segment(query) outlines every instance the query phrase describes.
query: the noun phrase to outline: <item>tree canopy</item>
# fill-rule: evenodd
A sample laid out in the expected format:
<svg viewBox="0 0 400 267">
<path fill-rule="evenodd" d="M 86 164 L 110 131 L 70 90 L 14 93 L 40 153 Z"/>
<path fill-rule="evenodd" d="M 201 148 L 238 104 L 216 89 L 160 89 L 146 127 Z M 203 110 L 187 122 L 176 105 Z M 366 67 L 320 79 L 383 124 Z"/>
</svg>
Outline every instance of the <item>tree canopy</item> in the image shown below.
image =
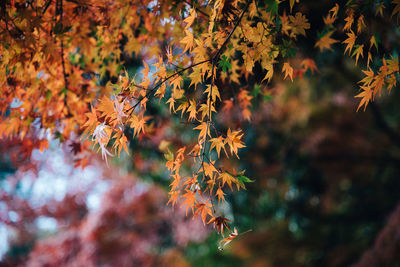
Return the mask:
<svg viewBox="0 0 400 267">
<path fill-rule="evenodd" d="M 341 78 L 349 81 L 352 94 L 350 113 L 336 118 L 327 116 L 325 123 L 365 115 L 361 112 L 371 109 L 383 129 L 398 143 L 397 135 L 380 116 L 380 111 L 372 101 L 396 89 L 399 76 L 398 48 L 399 44 L 398 20 L 400 16 L 400 1 L 331 1 L 267 0 L 161 1 L 45 0 L 19 1 L 2 1 L 0 8 L 0 117 L 0 136 L 5 146 L 12 148 L 10 160 L 16 169 L 37 169 L 31 158 L 35 150 L 45 151 L 52 142 L 67 147 L 75 168 L 85 168 L 95 161 L 94 153 L 99 153 L 107 165 L 118 165 L 118 158 L 135 158 L 134 168 L 147 173 L 169 173 L 169 181 L 153 177 L 153 181 L 168 185 L 168 199 L 164 204 L 183 206 L 186 213 L 200 218 L 204 225 L 212 225 L 221 236 L 219 243 L 221 250 L 234 239 L 250 232 L 253 225 L 226 217 L 235 202 L 234 196 L 249 187 L 263 186 L 249 161 L 260 159 L 258 148 L 276 141 L 276 148 L 286 143 L 262 127 L 265 118 L 283 133 L 299 130 L 303 134 L 297 123 L 314 118 L 310 115 L 325 101 L 344 102 L 342 96 L 324 93 L 325 87 L 334 87 Z M 309 170 L 310 166 L 303 166 L 301 157 L 296 161 L 285 161 L 289 181 L 293 168 Z M 363 154 L 372 144 L 362 142 L 362 146 L 349 142 L 350 153 Z M 340 66 L 343 70 L 335 81 L 332 66 Z M 302 149 L 313 151 L 313 140 L 308 140 Z M 296 140 L 287 140 L 294 148 L 305 136 Z M 271 159 L 277 156 L 274 146 L 269 151 Z M 319 87 L 314 95 L 307 87 Z M 143 159 L 140 150 L 152 155 Z M 253 206 L 251 198 L 246 207 Z"/>
</svg>

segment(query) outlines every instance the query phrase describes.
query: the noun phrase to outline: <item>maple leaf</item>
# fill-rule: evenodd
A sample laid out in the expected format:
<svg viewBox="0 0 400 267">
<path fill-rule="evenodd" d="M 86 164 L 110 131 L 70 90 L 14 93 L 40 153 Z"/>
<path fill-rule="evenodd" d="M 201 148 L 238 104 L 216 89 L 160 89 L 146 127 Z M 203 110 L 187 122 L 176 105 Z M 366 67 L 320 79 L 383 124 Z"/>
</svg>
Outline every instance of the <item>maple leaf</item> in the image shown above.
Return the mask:
<svg viewBox="0 0 400 267">
<path fill-rule="evenodd" d="M 294 15 L 296 16 L 289 16 L 289 20 L 291 21 L 292 31 L 295 34 L 299 34 L 304 36 L 306 35 L 305 30 L 310 29 L 310 24 L 309 24 L 307 19 L 304 15 L 299 12 L 298 12 Z"/>
<path fill-rule="evenodd" d="M 217 97 L 221 100 L 218 88 L 214 85 L 212 86 L 209 84 L 204 92 L 205 94 L 206 92 L 209 99 L 211 94 L 211 98 L 213 102 L 215 102 Z"/>
<path fill-rule="evenodd" d="M 236 227 L 235 227 L 233 232 L 230 233 L 229 236 L 221 240 L 220 243 L 225 243 L 221 245 L 219 247 L 220 251 L 221 250 L 228 244 L 238 236 L 238 233 Z"/>
<path fill-rule="evenodd" d="M 185 201 L 181 204 L 186 206 L 186 215 L 189 208 L 191 208 L 193 213 L 194 209 L 194 205 L 197 201 L 196 198 L 196 194 L 190 190 L 186 189 L 186 193 L 181 195 L 181 196 L 184 200 Z"/>
<path fill-rule="evenodd" d="M 293 68 L 291 67 L 289 62 L 286 62 L 283 64 L 282 73 L 285 73 L 284 79 L 286 79 L 288 75 L 293 82 Z"/>
<path fill-rule="evenodd" d="M 369 67 L 369 65 L 372 60 L 372 55 L 370 51 L 368 52 L 367 61 L 367 67 Z"/>
<path fill-rule="evenodd" d="M 141 132 L 145 133 L 145 128 L 144 128 L 147 121 L 151 117 L 147 116 L 144 116 L 141 114 L 137 116 L 133 114 L 130 119 L 129 121 L 130 123 L 130 127 L 134 129 L 134 136 L 139 136 Z"/>
<path fill-rule="evenodd" d="M 149 68 L 148 64 L 144 61 L 143 60 L 143 64 L 145 68 L 140 72 L 144 74 L 143 75 L 144 77 L 148 77 L 149 72 Z"/>
<path fill-rule="evenodd" d="M 354 47 L 356 47 L 352 55 L 353 57 L 356 56 L 356 60 L 355 65 L 356 63 L 356 66 L 358 61 L 360 54 L 362 58 L 363 56 L 363 49 L 364 45 L 357 45 Z"/>
<path fill-rule="evenodd" d="M 373 80 L 375 75 L 374 71 L 370 68 L 368 70 L 364 70 L 362 71 L 366 76 L 366 77 L 362 79 L 359 83 L 363 83 L 363 84 L 368 86 L 369 85 L 371 84 Z"/>
<path fill-rule="evenodd" d="M 225 152 L 226 156 L 228 156 L 226 151 L 225 146 L 224 138 L 222 136 L 218 136 L 220 137 L 210 139 L 209 142 L 211 142 L 210 150 L 212 150 L 214 148 L 216 149 L 218 156 L 219 159 L 220 157 L 220 152 L 222 148 Z"/>
<path fill-rule="evenodd" d="M 224 217 L 220 216 L 216 217 L 214 217 L 207 222 L 207 224 L 209 224 L 213 223 L 215 228 L 217 228 L 217 231 L 221 233 L 223 236 L 224 229 L 226 229 L 230 230 L 229 225 L 230 220 Z"/>
<path fill-rule="evenodd" d="M 237 152 L 238 154 L 238 149 L 241 148 L 245 147 L 244 143 L 241 140 L 242 136 L 243 138 L 243 133 L 241 133 L 241 130 L 233 131 L 229 128 L 227 133 L 227 137 L 225 139 L 225 144 L 228 144 L 229 147 L 232 155 L 235 154 L 239 159 Z"/>
<path fill-rule="evenodd" d="M 204 141 L 202 140 L 205 140 L 207 133 L 211 138 L 210 130 L 209 126 L 207 122 L 201 122 L 201 124 L 194 128 L 192 128 L 196 130 L 200 130 L 200 132 L 198 138 L 198 139 L 200 143 Z"/>
<path fill-rule="evenodd" d="M 236 178 L 228 172 L 226 171 L 224 172 L 222 172 L 219 177 L 222 181 L 222 185 L 223 187 L 226 183 L 230 188 L 232 191 L 232 183 L 237 184 L 238 182 Z"/>
<path fill-rule="evenodd" d="M 209 117 L 212 112 L 216 112 L 215 108 L 212 101 L 210 104 L 210 99 L 207 99 L 207 103 L 201 104 L 201 105 L 199 109 L 199 113 L 200 111 L 202 115 L 202 119 L 203 121 L 206 116 Z"/>
<path fill-rule="evenodd" d="M 212 205 L 207 201 L 208 202 L 196 204 L 194 207 L 196 209 L 193 216 L 201 215 L 201 219 L 202 219 L 204 226 L 205 224 L 205 222 L 208 215 L 212 216 L 212 211 L 211 209 Z"/>
<path fill-rule="evenodd" d="M 265 76 L 262 81 L 267 80 L 269 83 L 271 79 L 272 79 L 274 71 L 273 68 L 273 64 L 269 64 L 265 66 L 264 65 L 264 69 L 268 71 L 267 72 Z"/>
<path fill-rule="evenodd" d="M 179 75 L 178 74 L 175 78 L 174 77 L 170 83 L 173 87 L 173 91 L 174 90 L 178 89 L 176 88 L 180 89 L 181 87 L 182 77 Z"/>
<path fill-rule="evenodd" d="M 361 98 L 359 105 L 357 109 L 357 112 L 363 105 L 364 107 L 364 112 L 370 100 L 372 99 L 373 91 L 371 87 L 372 86 L 361 86 L 361 88 L 363 91 L 359 94 L 355 96 L 357 98 Z"/>
<path fill-rule="evenodd" d="M 203 163 L 204 165 L 203 167 L 204 171 L 204 175 L 210 177 L 208 178 L 213 179 L 214 175 L 214 173 L 218 173 L 218 171 L 215 167 L 214 165 L 215 161 L 211 162 L 210 164 L 205 162 Z"/>
<path fill-rule="evenodd" d="M 375 36 L 376 35 L 372 35 L 370 39 L 370 48 L 371 50 L 372 46 L 376 46 L 375 47 L 378 52 L 378 47 L 377 42 Z"/>
<path fill-rule="evenodd" d="M 366 27 L 364 19 L 364 16 L 362 15 L 361 14 L 357 22 L 357 33 L 360 34 L 365 27 Z"/>
<path fill-rule="evenodd" d="M 348 31 L 351 30 L 351 27 L 354 21 L 353 12 L 350 12 L 348 16 L 344 19 L 346 22 L 346 23 L 343 29 L 344 31 Z"/>
<path fill-rule="evenodd" d="M 92 127 L 98 123 L 97 117 L 96 110 L 92 105 L 91 107 L 91 111 L 84 114 L 87 116 L 87 120 L 83 125 L 82 127 L 87 127 L 91 128 Z"/>
<path fill-rule="evenodd" d="M 245 171 L 241 171 L 243 172 L 238 173 L 237 177 L 236 177 L 238 181 L 237 186 L 238 191 L 240 186 L 241 188 L 246 189 L 245 187 L 245 183 L 252 183 L 256 181 L 250 179 L 247 177 L 243 175 Z"/>
<path fill-rule="evenodd" d="M 228 57 L 224 55 L 223 55 L 218 63 L 218 64 L 222 69 L 224 73 L 226 73 L 228 69 L 229 71 L 231 68 L 231 64 Z"/>
<path fill-rule="evenodd" d="M 167 202 L 167 206 L 170 203 L 172 203 L 172 206 L 176 206 L 175 205 L 178 199 L 179 195 L 179 191 L 171 191 L 167 194 L 169 194 L 169 201 Z"/>
<path fill-rule="evenodd" d="M 123 149 L 129 156 L 129 152 L 127 146 L 127 139 L 125 135 L 124 135 L 122 131 L 117 131 L 112 138 L 116 138 L 116 140 L 114 142 L 113 146 L 118 154 L 119 157 L 122 150 Z"/>
<path fill-rule="evenodd" d="M 180 185 L 181 177 L 178 172 L 170 176 L 174 179 L 173 180 L 170 185 L 171 189 L 171 191 L 175 191 L 178 187 Z"/>
<path fill-rule="evenodd" d="M 218 187 L 218 188 L 215 194 L 218 198 L 218 200 L 219 204 L 222 200 L 222 202 L 226 200 L 225 199 L 224 195 L 227 195 L 222 191 L 221 187 Z"/>
<path fill-rule="evenodd" d="M 339 9 L 339 5 L 337 4 L 336 3 L 335 7 L 333 7 L 330 11 L 329 9 L 329 13 L 325 19 L 324 17 L 324 23 L 327 25 L 332 24 L 336 19 L 337 14 Z"/>
<path fill-rule="evenodd" d="M 185 19 L 184 20 L 184 21 L 187 25 L 186 24 L 185 29 L 188 29 L 193 23 L 196 17 L 196 13 L 195 9 L 192 9 L 191 7 L 190 12 L 190 16 L 189 16 Z"/>
<path fill-rule="evenodd" d="M 106 119 L 109 118 L 112 120 L 116 120 L 117 116 L 114 107 L 114 103 L 109 97 L 105 96 L 103 96 L 98 107 L 98 109 L 101 113 L 102 118 L 104 116 Z M 116 124 L 116 121 L 115 122 Z"/>
<path fill-rule="evenodd" d="M 318 47 L 322 52 L 325 49 L 332 50 L 331 45 L 338 42 L 337 40 L 330 38 L 330 37 L 333 33 L 333 31 L 329 32 L 322 37 L 316 42 L 315 47 Z"/>
<path fill-rule="evenodd" d="M 103 122 L 96 127 L 93 133 L 93 136 L 92 140 L 99 144 L 99 150 L 101 150 L 103 160 L 104 159 L 105 159 L 107 166 L 108 164 L 107 156 L 114 156 L 107 150 L 106 146 L 108 143 L 110 139 L 111 133 L 112 131 L 110 127 Z"/>
<path fill-rule="evenodd" d="M 202 82 L 202 78 L 203 76 L 201 70 L 198 68 L 194 68 L 194 71 L 188 75 L 191 80 L 190 86 L 193 85 L 196 87 L 197 85 L 198 84 Z"/>
<path fill-rule="evenodd" d="M 194 100 L 190 100 L 189 102 L 190 104 L 187 110 L 188 113 L 189 111 L 189 121 L 195 120 L 196 118 L 197 111 L 196 108 L 196 102 Z"/>
<path fill-rule="evenodd" d="M 387 68 L 388 74 L 393 74 L 391 73 L 399 72 L 399 61 L 398 57 L 391 56 L 391 59 L 385 60 L 384 62 L 388 61 L 387 62 Z"/>
<path fill-rule="evenodd" d="M 346 46 L 344 54 L 348 51 L 347 50 L 349 51 L 349 56 L 350 54 L 352 49 L 355 43 L 355 41 L 357 37 L 354 33 L 355 32 L 351 31 L 347 33 L 346 33 L 348 37 L 347 39 L 342 42 L 343 43 L 347 44 L 347 46 Z"/>
<path fill-rule="evenodd" d="M 198 144 L 197 143 L 189 153 L 189 155 L 191 155 L 195 157 L 195 159 L 200 156 L 201 146 Z"/>
<path fill-rule="evenodd" d="M 375 15 L 378 15 L 378 12 L 383 18 L 383 9 L 385 8 L 385 4 L 386 3 L 382 2 L 376 7 L 376 10 Z"/>
<path fill-rule="evenodd" d="M 231 100 L 224 100 L 224 105 L 222 109 L 222 111 L 227 112 L 228 112 L 232 109 L 233 105 L 233 101 Z"/>
<path fill-rule="evenodd" d="M 280 17 L 281 23 L 281 29 L 284 34 L 289 35 L 289 32 L 292 28 L 289 22 L 289 19 L 287 15 L 286 16 L 286 11 L 284 11 L 283 16 Z"/>
<path fill-rule="evenodd" d="M 304 71 L 310 70 L 313 75 L 315 70 L 317 73 L 318 71 L 318 69 L 316 65 L 314 60 L 310 59 L 304 59 L 301 63 L 301 64 L 303 67 Z"/>
<path fill-rule="evenodd" d="M 193 47 L 194 41 L 194 37 L 192 33 L 188 30 L 185 30 L 186 36 L 179 42 L 185 45 L 185 47 L 181 54 L 183 54 L 187 51 L 189 50 L 190 52 Z"/>
<path fill-rule="evenodd" d="M 185 111 L 189 106 L 189 103 L 186 101 L 185 101 L 181 104 L 180 104 L 176 110 L 176 112 L 180 111 L 181 109 L 181 116 L 182 118 Z"/>
<path fill-rule="evenodd" d="M 169 102 L 169 110 L 171 114 L 173 110 L 174 113 L 175 112 L 175 108 L 174 103 L 175 105 L 175 99 L 172 97 L 171 96 L 168 100 L 167 102 L 166 100 L 167 105 Z"/>
</svg>

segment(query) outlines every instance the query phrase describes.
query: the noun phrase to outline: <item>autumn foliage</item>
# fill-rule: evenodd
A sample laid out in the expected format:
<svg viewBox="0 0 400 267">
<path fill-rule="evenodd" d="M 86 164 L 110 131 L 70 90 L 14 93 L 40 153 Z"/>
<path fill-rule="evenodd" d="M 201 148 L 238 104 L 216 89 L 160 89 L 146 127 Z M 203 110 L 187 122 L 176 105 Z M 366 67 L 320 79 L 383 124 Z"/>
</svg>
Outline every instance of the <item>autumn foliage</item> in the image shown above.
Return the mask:
<svg viewBox="0 0 400 267">
<path fill-rule="evenodd" d="M 132 142 L 152 142 L 165 157 L 165 167 L 170 173 L 169 199 L 165 204 L 184 206 L 186 213 L 200 218 L 204 225 L 209 224 L 222 235 L 221 248 L 241 234 L 224 214 L 228 195 L 236 191 L 245 190 L 249 183 L 258 183 L 240 167 L 240 151 L 245 149 L 246 125 L 253 124 L 254 106 L 269 101 L 281 81 L 295 81 L 319 75 L 321 69 L 299 44 L 312 37 L 314 53 L 337 50 L 351 58 L 365 76 L 360 81 L 354 80 L 354 95 L 360 101 L 354 111 L 366 109 L 369 103 L 384 92 L 389 92 L 398 85 L 399 61 L 387 32 L 379 33 L 379 26 L 387 22 L 396 23 L 400 15 L 400 1 L 349 1 L 337 4 L 332 2 L 332 6 L 315 26 L 310 22 L 302 2 L 297 0 L 283 1 L 220 0 L 210 1 L 110 1 L 101 0 L 81 1 L 48 0 L 22 1 L 14 0 L 1 2 L 0 36 L 0 86 L 0 136 L 5 140 L 19 140 L 24 158 L 29 158 L 34 148 L 43 151 L 49 147 L 49 140 L 56 140 L 71 147 L 75 166 L 85 168 L 92 150 L 98 151 L 106 163 L 122 154 L 136 154 L 128 148 Z M 134 70 L 127 68 L 136 59 L 143 66 Z M 165 126 L 169 121 L 178 120 L 179 126 Z M 168 107 L 156 113 L 154 104 Z M 168 135 L 166 128 L 175 132 L 174 136 Z"/>
</svg>

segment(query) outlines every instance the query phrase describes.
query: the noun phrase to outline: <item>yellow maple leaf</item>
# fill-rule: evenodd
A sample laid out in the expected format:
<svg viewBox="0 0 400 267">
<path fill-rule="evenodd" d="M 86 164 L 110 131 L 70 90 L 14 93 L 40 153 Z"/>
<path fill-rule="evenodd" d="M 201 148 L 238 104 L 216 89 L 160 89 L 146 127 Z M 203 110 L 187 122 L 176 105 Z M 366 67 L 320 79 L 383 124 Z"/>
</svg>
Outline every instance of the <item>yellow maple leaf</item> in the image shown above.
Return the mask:
<svg viewBox="0 0 400 267">
<path fill-rule="evenodd" d="M 190 15 L 185 19 L 184 20 L 185 24 L 186 23 L 185 29 L 188 29 L 193 23 L 196 17 L 196 13 L 195 9 L 192 9 L 191 7 L 190 11 Z"/>
<path fill-rule="evenodd" d="M 197 110 L 196 109 L 196 104 L 195 100 L 190 100 L 189 103 L 190 103 L 188 108 L 187 111 L 188 113 L 189 111 L 189 119 L 187 120 L 191 121 L 196 119 Z"/>
<path fill-rule="evenodd" d="M 226 156 L 228 156 L 225 147 L 224 138 L 222 136 L 218 136 L 220 137 L 210 139 L 209 141 L 211 142 L 210 150 L 211 150 L 215 147 L 218 155 L 218 159 L 220 156 L 220 152 L 222 148 L 225 152 Z"/>
<path fill-rule="evenodd" d="M 238 149 L 241 148 L 245 147 L 244 143 L 241 140 L 242 136 L 243 138 L 243 133 L 241 133 L 241 130 L 233 131 L 229 128 L 227 134 L 227 136 L 224 143 L 229 145 L 232 156 L 234 153 L 239 159 L 237 152 L 238 154 Z"/>
<path fill-rule="evenodd" d="M 222 187 L 219 187 L 216 192 L 215 194 L 218 198 L 218 200 L 219 204 L 222 200 L 222 202 L 226 200 L 225 199 L 224 195 L 226 195 L 221 188 Z"/>
<path fill-rule="evenodd" d="M 267 80 L 267 82 L 270 82 L 271 78 L 272 79 L 274 71 L 273 68 L 273 64 L 271 63 L 272 64 L 268 64 L 264 66 L 264 69 L 268 71 L 267 72 L 265 76 L 262 81 Z"/>
<path fill-rule="evenodd" d="M 213 102 L 215 102 L 217 97 L 218 97 L 221 102 L 221 100 L 220 95 L 217 86 L 214 85 L 212 86 L 209 84 L 204 92 L 205 94 L 206 92 L 209 99 L 211 94 L 211 98 Z"/>
<path fill-rule="evenodd" d="M 197 85 L 198 84 L 202 82 L 202 78 L 203 76 L 200 69 L 198 68 L 194 68 L 193 72 L 189 74 L 189 77 L 191 80 L 190 86 L 193 85 L 196 87 Z"/>
<path fill-rule="evenodd" d="M 310 24 L 307 19 L 302 13 L 298 12 L 297 12 L 295 16 L 289 16 L 289 21 L 290 19 L 293 34 L 295 35 L 299 34 L 305 36 L 305 30 L 310 29 Z"/>
<path fill-rule="evenodd" d="M 185 45 L 185 47 L 182 53 L 183 54 L 187 51 L 189 50 L 190 52 L 193 47 L 194 42 L 194 38 L 193 34 L 189 30 L 185 30 L 186 36 L 179 42 Z"/>
<path fill-rule="evenodd" d="M 192 128 L 196 130 L 200 130 L 200 132 L 198 138 L 198 139 L 200 143 L 204 141 L 202 140 L 205 140 L 207 133 L 211 138 L 210 129 L 207 122 L 201 122 L 201 124 L 194 128 Z"/>
<path fill-rule="evenodd" d="M 232 184 L 237 184 L 238 182 L 238 180 L 236 178 L 226 171 L 225 171 L 220 174 L 219 179 L 222 180 L 222 185 L 223 187 L 226 183 L 230 188 L 232 191 Z"/>
<path fill-rule="evenodd" d="M 218 171 L 215 167 L 214 165 L 215 161 L 211 161 L 210 163 L 206 163 L 206 162 L 203 163 L 204 165 L 202 169 L 200 169 L 204 171 L 204 175 L 210 178 L 211 179 L 213 179 L 214 175 L 214 173 L 218 173 Z"/>
</svg>

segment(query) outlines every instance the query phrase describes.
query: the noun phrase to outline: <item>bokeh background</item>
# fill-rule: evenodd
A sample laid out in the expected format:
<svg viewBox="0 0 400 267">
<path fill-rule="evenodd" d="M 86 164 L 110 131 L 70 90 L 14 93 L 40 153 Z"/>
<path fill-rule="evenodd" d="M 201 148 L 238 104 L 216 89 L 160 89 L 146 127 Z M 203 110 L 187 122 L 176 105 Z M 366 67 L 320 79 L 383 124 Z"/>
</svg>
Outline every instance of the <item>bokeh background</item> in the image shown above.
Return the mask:
<svg viewBox="0 0 400 267">
<path fill-rule="evenodd" d="M 172 146 L 195 138 L 192 126 L 182 123 L 179 115 L 170 116 L 166 105 L 153 101 L 147 113 L 155 117 L 154 125 L 158 130 L 156 135 L 131 142 L 129 148 L 130 154 L 123 153 L 120 158 L 113 158 L 108 168 L 94 151 L 87 167 L 83 169 L 74 167 L 73 155 L 78 145 L 73 143 L 61 144 L 55 140 L 50 141 L 50 148 L 43 152 L 34 149 L 31 157 L 25 157 L 22 144 L 17 140 L 2 140 L 0 146 L 0 266 L 283 266 L 400 266 L 400 115 L 398 107 L 400 96 L 398 88 L 375 99 L 366 110 L 356 112 L 358 100 L 354 98 L 358 91 L 357 82 L 362 79 L 361 69 L 354 64 L 354 60 L 343 55 L 344 47 L 337 43 L 334 50 L 320 52 L 313 46 L 317 37 L 311 34 L 298 39 L 304 55 L 314 59 L 319 71 L 313 74 L 309 71 L 292 82 L 285 82 L 276 77 L 270 85 L 261 82 L 263 76 L 255 70 L 246 87 L 253 95 L 251 123 L 242 119 L 239 109 L 231 113 L 220 112 L 216 118 L 217 126 L 222 129 L 237 125 L 244 129 L 246 146 L 239 154 L 240 160 L 222 162 L 226 165 L 248 170 L 245 174 L 256 182 L 247 184 L 247 189 L 226 196 L 230 205 L 222 207 L 226 216 L 238 227 L 239 232 L 253 230 L 233 241 L 222 250 L 218 250 L 220 237 L 210 226 L 204 226 L 200 220 L 185 215 L 184 208 L 166 206 L 169 180 L 163 153 L 159 148 L 161 140 L 169 141 Z M 304 10 L 312 25 L 321 24 L 321 14 L 326 14 L 332 5 L 331 1 L 309 1 Z M 399 29 L 387 27 L 381 34 L 382 48 L 377 55 L 383 55 L 388 51 L 397 56 Z M 132 76 L 142 69 L 140 58 L 124 54 L 125 67 Z M 374 23 L 376 29 L 382 29 L 385 22 L 383 18 Z M 220 89 L 229 86 L 221 82 Z"/>
</svg>

